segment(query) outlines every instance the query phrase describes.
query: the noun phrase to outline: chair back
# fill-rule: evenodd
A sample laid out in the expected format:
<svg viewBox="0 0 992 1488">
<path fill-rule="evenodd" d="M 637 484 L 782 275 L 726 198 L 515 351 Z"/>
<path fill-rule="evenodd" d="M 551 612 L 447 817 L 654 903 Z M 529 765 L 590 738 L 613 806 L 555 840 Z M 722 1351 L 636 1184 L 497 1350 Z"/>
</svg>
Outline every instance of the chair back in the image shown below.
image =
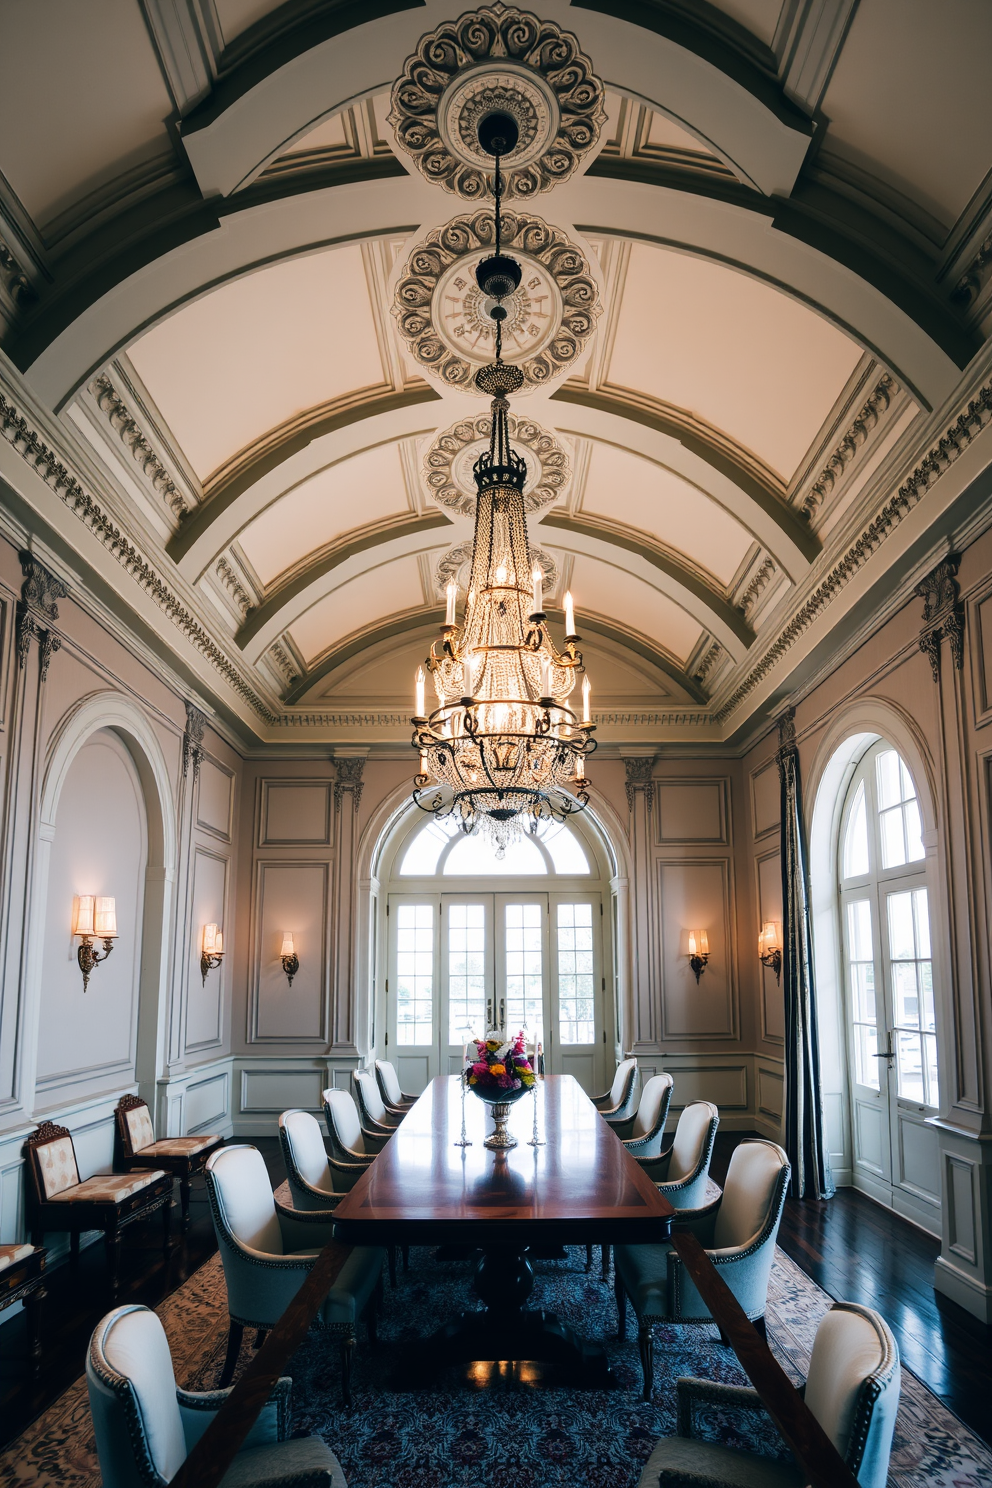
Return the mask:
<svg viewBox="0 0 992 1488">
<path fill-rule="evenodd" d="M 383 1125 L 389 1124 L 388 1114 L 379 1091 L 375 1076 L 369 1070 L 356 1070 L 351 1074 L 362 1116 Z"/>
<path fill-rule="evenodd" d="M 375 1072 L 382 1095 L 385 1101 L 394 1106 L 400 1106 L 405 1102 L 397 1074 L 392 1063 L 384 1060 L 375 1060 Z"/>
<path fill-rule="evenodd" d="M 698 1174 L 703 1165 L 708 1170 L 719 1120 L 718 1107 L 707 1101 L 697 1101 L 687 1105 L 680 1114 L 676 1129 L 668 1171 L 668 1182 L 681 1181 Z"/>
<path fill-rule="evenodd" d="M 259 1150 L 245 1143 L 222 1148 L 210 1156 L 204 1168 L 216 1229 L 223 1253 L 232 1239 L 253 1250 L 272 1255 L 283 1255 L 283 1242 L 272 1190 L 264 1160 Z"/>
<path fill-rule="evenodd" d="M 659 1151 L 661 1138 L 667 1118 L 673 1090 L 673 1076 L 669 1073 L 663 1073 L 651 1077 L 642 1088 L 637 1112 L 632 1126 L 631 1139 L 642 1138 L 657 1134 L 659 1138 Z"/>
<path fill-rule="evenodd" d="M 805 1389 L 804 1400 L 864 1488 L 885 1488 L 900 1391 L 899 1351 L 891 1331 L 877 1312 L 857 1304 L 835 1303 L 817 1327 Z"/>
<path fill-rule="evenodd" d="M 87 1386 L 102 1480 L 106 1488 L 158 1488 L 172 1479 L 187 1457 L 187 1451 L 169 1345 L 158 1315 L 143 1306 L 131 1305 L 117 1308 L 102 1319 L 91 1336 L 86 1363 Z"/>
<path fill-rule="evenodd" d="M 628 1058 L 619 1063 L 610 1091 L 611 1106 L 615 1108 L 625 1105 L 632 1091 L 634 1078 L 636 1074 L 637 1062 L 635 1058 Z"/>
<path fill-rule="evenodd" d="M 78 1184 L 80 1180 L 72 1136 L 68 1129 L 50 1122 L 43 1122 L 28 1138 L 25 1144 L 25 1151 L 28 1158 L 27 1167 L 32 1179 L 33 1198 L 40 1203 L 53 1199 L 56 1195 Z"/>
<path fill-rule="evenodd" d="M 739 1249 L 756 1240 L 771 1226 L 777 1226 L 781 1213 L 790 1171 L 789 1159 L 781 1147 L 768 1140 L 745 1141 L 735 1149 L 729 1165 L 723 1196 L 716 1218 L 712 1244 L 713 1249 Z"/>
<path fill-rule="evenodd" d="M 290 1187 L 299 1203 L 299 1207 L 312 1207 L 313 1196 L 308 1190 L 316 1189 L 329 1195 L 334 1192 L 323 1136 L 318 1122 L 312 1114 L 302 1109 L 290 1109 L 279 1116 L 279 1134 Z"/>
<path fill-rule="evenodd" d="M 337 1155 L 347 1158 L 355 1154 L 363 1154 L 365 1150 L 359 1116 L 353 1098 L 345 1091 L 326 1089 L 323 1093 L 323 1104 L 329 1137 Z"/>
<path fill-rule="evenodd" d="M 126 1095 L 121 1098 L 116 1109 L 117 1127 L 123 1155 L 126 1160 L 155 1142 L 155 1136 L 149 1109 L 146 1102 L 134 1095 Z"/>
</svg>

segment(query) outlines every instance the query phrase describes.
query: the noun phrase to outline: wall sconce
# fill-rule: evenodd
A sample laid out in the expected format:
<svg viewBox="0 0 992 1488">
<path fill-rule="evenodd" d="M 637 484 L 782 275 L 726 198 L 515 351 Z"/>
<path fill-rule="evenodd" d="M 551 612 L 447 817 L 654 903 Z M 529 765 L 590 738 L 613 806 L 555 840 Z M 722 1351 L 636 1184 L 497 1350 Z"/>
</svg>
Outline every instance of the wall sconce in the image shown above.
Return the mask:
<svg viewBox="0 0 992 1488">
<path fill-rule="evenodd" d="M 759 934 L 758 943 L 758 956 L 762 965 L 774 971 L 777 983 L 780 984 L 782 964 L 782 940 L 780 926 L 774 922 L 766 922 Z"/>
<path fill-rule="evenodd" d="M 210 923 L 203 926 L 202 936 L 200 964 L 202 979 L 204 987 L 209 971 L 220 966 L 223 958 L 223 934 L 216 923 Z"/>
<path fill-rule="evenodd" d="M 293 932 L 284 932 L 281 951 L 281 959 L 283 970 L 287 976 L 289 985 L 292 986 L 293 980 L 300 970 L 300 962 L 295 949 Z"/>
<path fill-rule="evenodd" d="M 689 930 L 688 935 L 688 955 L 689 963 L 698 984 L 701 974 L 708 962 L 709 957 L 708 934 L 706 930 Z"/>
<path fill-rule="evenodd" d="M 107 958 L 113 949 L 117 931 L 115 898 L 80 895 L 75 897 L 71 935 L 81 937 L 76 959 L 82 973 L 84 994 L 87 990 L 90 976 L 95 967 Z M 95 937 L 103 940 L 104 950 L 102 954 L 92 948 Z"/>
</svg>

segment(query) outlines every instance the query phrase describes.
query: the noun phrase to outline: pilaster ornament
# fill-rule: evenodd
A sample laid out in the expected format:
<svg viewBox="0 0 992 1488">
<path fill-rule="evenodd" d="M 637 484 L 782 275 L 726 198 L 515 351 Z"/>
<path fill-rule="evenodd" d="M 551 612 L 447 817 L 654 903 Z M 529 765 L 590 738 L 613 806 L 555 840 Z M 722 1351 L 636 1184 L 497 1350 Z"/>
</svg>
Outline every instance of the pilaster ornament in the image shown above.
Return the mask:
<svg viewBox="0 0 992 1488">
<path fill-rule="evenodd" d="M 202 742 L 207 721 L 205 714 L 187 700 L 185 704 L 186 720 L 182 743 L 182 771 L 185 779 L 191 763 L 193 768 L 193 782 L 196 783 L 203 756 Z"/>
<path fill-rule="evenodd" d="M 475 517 L 476 493 L 472 470 L 475 460 L 488 448 L 491 431 L 491 415 L 488 411 L 472 419 L 463 419 L 438 435 L 424 459 L 423 476 L 427 494 L 441 506 L 462 516 Z M 570 480 L 569 458 L 556 438 L 536 422 L 510 414 L 507 418 L 510 437 L 526 458 L 527 470 L 524 491 L 524 506 L 528 513 L 542 511 L 562 495 Z"/>
<path fill-rule="evenodd" d="M 68 591 L 64 583 L 54 575 L 29 551 L 18 553 L 23 575 L 21 594 L 16 610 L 16 653 L 20 670 L 26 665 L 32 638 L 37 639 L 40 647 L 42 683 L 46 680 L 52 654 L 61 647 L 61 639 L 51 631 L 47 623 L 58 620 L 58 601 L 68 596 Z"/>
<path fill-rule="evenodd" d="M 940 681 L 940 644 L 943 637 L 948 639 L 955 669 L 962 670 L 964 662 L 964 612 L 956 576 L 960 560 L 958 555 L 949 555 L 916 587 L 915 592 L 924 602 L 923 624 L 919 641 L 920 647 L 930 661 L 934 682 Z"/>
<path fill-rule="evenodd" d="M 335 812 L 339 811 L 345 794 L 352 793 L 354 812 L 358 815 L 363 787 L 363 774 L 366 761 L 365 756 L 349 756 L 339 757 L 335 756 L 334 761 L 337 773 L 334 788 Z"/>
<path fill-rule="evenodd" d="M 843 472 L 866 441 L 869 434 L 889 407 L 897 388 L 893 378 L 886 373 L 880 380 L 802 502 L 801 511 L 810 519 L 841 478 Z"/>
<path fill-rule="evenodd" d="M 477 259 L 495 245 L 494 217 L 488 207 L 468 216 L 457 217 L 430 232 L 414 249 L 397 283 L 392 313 L 414 359 L 443 385 L 480 393 L 474 381 L 476 371 L 494 358 L 495 324 L 485 311 L 485 299 L 474 277 Z M 519 260 L 523 273 L 522 284 L 503 301 L 509 314 L 502 324 L 503 347 L 524 375 L 523 392 L 546 386 L 572 367 L 579 357 L 602 311 L 598 288 L 583 254 L 560 230 L 535 217 L 506 211 L 502 218 L 502 250 Z"/>
<path fill-rule="evenodd" d="M 649 815 L 653 808 L 655 789 L 653 778 L 654 756 L 648 757 L 628 757 L 624 759 L 626 778 L 625 787 L 629 811 L 633 813 L 637 792 L 643 792 L 646 809 Z"/>
<path fill-rule="evenodd" d="M 119 393 L 106 375 L 100 375 L 89 385 L 99 407 L 128 449 L 155 491 L 162 495 L 175 515 L 181 519 L 188 514 L 189 505 L 161 460 L 150 444 Z"/>
<path fill-rule="evenodd" d="M 498 2 L 469 12 L 423 36 L 393 87 L 390 117 L 398 146 L 411 156 L 426 179 L 467 200 L 476 201 L 488 195 L 491 160 L 481 149 L 478 138 L 479 119 L 496 109 L 511 114 L 519 129 L 519 142 L 501 165 L 506 197 L 532 197 L 569 178 L 585 155 L 596 145 L 605 117 L 605 89 L 575 37 L 552 22 Z"/>
</svg>

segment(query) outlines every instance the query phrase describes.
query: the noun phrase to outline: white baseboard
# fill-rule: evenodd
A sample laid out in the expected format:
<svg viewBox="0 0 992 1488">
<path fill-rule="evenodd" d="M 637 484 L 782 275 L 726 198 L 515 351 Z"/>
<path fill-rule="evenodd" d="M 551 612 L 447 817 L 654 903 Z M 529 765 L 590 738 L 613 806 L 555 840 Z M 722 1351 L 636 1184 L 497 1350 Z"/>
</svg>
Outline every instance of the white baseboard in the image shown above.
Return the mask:
<svg viewBox="0 0 992 1488">
<path fill-rule="evenodd" d="M 992 1287 L 960 1270 L 941 1256 L 935 1261 L 934 1288 L 988 1325 L 992 1322 Z"/>
</svg>

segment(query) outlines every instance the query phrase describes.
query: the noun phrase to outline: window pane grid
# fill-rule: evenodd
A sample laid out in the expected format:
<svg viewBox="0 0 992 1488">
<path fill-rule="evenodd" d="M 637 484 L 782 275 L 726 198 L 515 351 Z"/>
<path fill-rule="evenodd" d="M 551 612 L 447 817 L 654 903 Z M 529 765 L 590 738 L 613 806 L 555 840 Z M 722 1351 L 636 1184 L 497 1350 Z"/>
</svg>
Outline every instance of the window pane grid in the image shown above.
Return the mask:
<svg viewBox="0 0 992 1488">
<path fill-rule="evenodd" d="M 448 955 L 449 1045 L 464 1045 L 471 1036 L 481 1036 L 485 1031 L 486 1000 L 485 969 L 486 933 L 484 905 L 480 904 L 452 905 L 448 913 Z"/>
<path fill-rule="evenodd" d="M 434 911 L 432 905 L 400 905 L 397 909 L 397 952 L 396 1001 L 397 1043 L 404 1046 L 432 1044 L 433 1036 Z"/>
<path fill-rule="evenodd" d="M 505 912 L 506 1031 L 515 1033 L 523 1027 L 530 1041 L 544 1043 L 543 1014 L 543 977 L 542 918 L 544 911 L 541 904 L 506 904 Z"/>
<path fill-rule="evenodd" d="M 580 904 L 559 904 L 557 908 L 557 956 L 560 1041 L 562 1045 L 594 1044 L 595 1038 L 593 936 L 592 905 Z"/>
<path fill-rule="evenodd" d="M 889 961 L 892 984 L 894 1035 L 898 1096 L 935 1108 L 939 1103 L 937 1076 L 936 1037 L 927 891 L 922 888 L 886 895 L 889 936 Z"/>
<path fill-rule="evenodd" d="M 865 898 L 847 903 L 848 966 L 857 1081 L 863 1085 L 876 1090 L 880 1089 L 880 1077 L 876 1055 L 878 1051 L 875 976 L 870 902 Z"/>
<path fill-rule="evenodd" d="M 918 802 L 911 776 L 900 756 L 893 750 L 884 750 L 877 756 L 876 769 L 880 832 L 882 851 L 882 866 L 887 869 L 923 859 L 922 828 Z"/>
</svg>

